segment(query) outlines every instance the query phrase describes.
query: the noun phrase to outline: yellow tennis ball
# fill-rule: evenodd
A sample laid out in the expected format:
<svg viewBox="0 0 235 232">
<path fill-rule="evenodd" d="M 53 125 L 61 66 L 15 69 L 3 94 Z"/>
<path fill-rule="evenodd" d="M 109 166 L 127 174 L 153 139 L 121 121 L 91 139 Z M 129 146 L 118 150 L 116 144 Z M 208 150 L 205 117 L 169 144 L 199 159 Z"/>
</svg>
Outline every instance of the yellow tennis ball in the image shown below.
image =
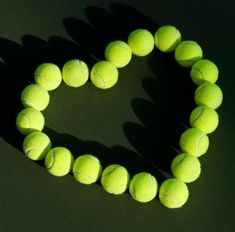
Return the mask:
<svg viewBox="0 0 235 232">
<path fill-rule="evenodd" d="M 190 116 L 190 125 L 193 127 L 197 128 L 203 132 L 207 134 L 211 133 L 217 128 L 219 121 L 219 117 L 216 111 L 206 106 L 199 106 L 193 110 Z"/>
<path fill-rule="evenodd" d="M 55 176 L 60 176 L 58 177 L 64 176 L 70 172 L 72 168 L 74 159 L 72 154 L 71 153 L 67 148 L 61 147 L 56 147 L 49 150 L 49 151 L 46 156 L 45 161 L 45 165 L 49 173 Z"/>
<path fill-rule="evenodd" d="M 159 197 L 160 201 L 165 207 L 170 208 L 179 208 L 183 206 L 186 202 L 187 201 L 189 196 L 189 192 L 186 184 L 180 180 L 173 178 L 172 178 L 164 181 L 161 185 L 159 191 Z"/>
<path fill-rule="evenodd" d="M 206 153 L 207 150 L 209 146 L 209 140 L 207 135 L 200 130 L 196 128 L 189 128 L 181 135 L 180 140 L 180 146 L 183 152 L 184 152 L 188 153 L 196 157 L 198 157 Z"/>
<path fill-rule="evenodd" d="M 222 91 L 221 91 L 220 87 L 215 84 L 209 83 L 204 83 L 200 85 L 199 85 L 195 92 L 195 96 L 194 99 L 197 105 L 202 105 L 207 106 L 213 109 L 217 109 L 222 103 L 223 97 Z"/>
<path fill-rule="evenodd" d="M 130 176 L 127 170 L 122 166 L 116 164 L 112 164 L 105 168 L 102 174 L 101 181 L 101 183 L 105 191 L 109 193 L 117 195 L 125 192 L 128 186 L 130 178 Z"/>
<path fill-rule="evenodd" d="M 34 132 L 28 135 L 27 135 L 23 142 L 23 150 L 26 156 L 31 159 L 34 160 L 40 160 L 44 158 L 46 154 L 51 148 L 51 142 L 48 136 L 45 134 L 41 132 Z"/>
<path fill-rule="evenodd" d="M 198 158 L 195 157 L 191 155 L 184 153 L 177 155 L 173 160 L 171 166 L 171 170 L 174 177 L 186 183 L 189 183 L 194 181 L 200 176 L 201 170 L 201 165 L 198 159 Z"/>
<path fill-rule="evenodd" d="M 34 108 L 39 111 L 41 111 L 45 109 L 48 106 L 50 98 L 47 90 L 40 85 L 38 84 L 31 84 L 24 89 L 21 95 L 21 99 L 22 103 L 25 107 L 30 107 Z"/>
<path fill-rule="evenodd" d="M 117 67 L 120 68 L 125 66 L 130 62 L 132 57 L 132 53 L 130 48 L 127 43 L 126 43 L 122 41 L 119 40 L 109 43 L 105 50 L 105 58 Z"/>
<path fill-rule="evenodd" d="M 190 75 L 191 75 L 191 78 L 195 84 L 199 85 L 205 82 L 215 83 L 217 81 L 219 72 L 217 66 L 211 61 L 206 59 L 202 59 L 195 63 L 192 67 Z"/>
<path fill-rule="evenodd" d="M 60 84 L 62 80 L 61 72 L 58 66 L 52 63 L 44 63 L 40 65 L 39 65 L 36 70 L 34 75 L 35 81 L 36 83 L 40 85 L 48 91 L 56 89 Z"/>
<path fill-rule="evenodd" d="M 20 112 L 17 116 L 16 121 L 16 125 L 18 129 L 21 133 L 25 135 L 35 131 L 40 131 L 43 129 L 45 122 L 44 116 L 43 116 L 41 112 L 33 108 L 29 107 L 30 108 L 26 108 L 21 111 Z"/>
<path fill-rule="evenodd" d="M 173 26 L 169 25 L 168 25 L 160 27 L 155 33 L 154 36 L 155 44 L 158 49 L 163 52 L 170 52 L 174 51 L 176 47 L 181 41 L 181 34 L 178 29 Z"/>
<path fill-rule="evenodd" d="M 102 169 L 101 163 L 100 162 L 98 158 L 90 154 L 87 154 L 80 156 L 74 161 L 73 168 L 73 174 L 75 179 L 79 182 L 85 184 L 91 184 L 97 181 L 100 176 Z"/>
<path fill-rule="evenodd" d="M 158 184 L 156 178 L 150 174 L 146 172 L 142 172 L 137 174 L 131 179 L 129 189 L 129 191 L 131 195 L 136 201 L 144 203 L 153 200 L 156 196 L 158 189 Z"/>
<path fill-rule="evenodd" d="M 89 70 L 85 62 L 82 61 L 77 59 L 72 59 L 74 60 L 70 60 L 64 64 L 62 71 L 62 76 L 64 81 L 68 86 L 73 87 L 79 87 L 85 84 L 88 80 L 89 74 Z"/>
<path fill-rule="evenodd" d="M 118 71 L 115 65 L 108 61 L 101 61 L 97 63 L 93 66 L 93 67 L 90 74 L 92 83 L 98 88 L 105 89 L 111 88 L 112 87 L 117 83 L 118 79 Z"/>
<path fill-rule="evenodd" d="M 196 42 L 192 41 L 183 41 L 176 47 L 175 52 L 175 58 L 176 60 L 181 66 L 186 67 L 190 67 L 194 65 L 197 61 L 201 60 L 203 56 L 203 52 L 201 48 Z"/>
<path fill-rule="evenodd" d="M 129 45 L 131 49 L 133 54 L 137 56 L 145 56 L 152 52 L 152 51 L 154 47 L 154 38 L 153 36 L 148 30 L 144 29 L 137 29 L 130 34 L 128 38 L 128 45 Z"/>
</svg>

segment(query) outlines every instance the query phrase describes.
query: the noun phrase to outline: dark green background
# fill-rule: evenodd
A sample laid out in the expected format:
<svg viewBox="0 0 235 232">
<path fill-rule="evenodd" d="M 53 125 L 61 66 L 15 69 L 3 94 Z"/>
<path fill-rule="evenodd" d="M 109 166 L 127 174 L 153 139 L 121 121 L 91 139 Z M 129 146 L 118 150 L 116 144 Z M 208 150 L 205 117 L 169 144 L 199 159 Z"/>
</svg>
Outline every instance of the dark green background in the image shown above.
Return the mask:
<svg viewBox="0 0 235 232">
<path fill-rule="evenodd" d="M 234 115 L 235 90 L 234 71 L 234 3 L 208 0 L 204 1 L 124 1 L 116 2 L 105 0 L 94 1 L 62 0 L 35 1 L 23 0 L 0 0 L 0 102 L 1 106 L 0 139 L 0 231 L 118 231 L 178 231 L 225 232 L 234 231 L 235 200 Z M 153 34 L 158 27 L 166 24 L 172 24 L 179 28 L 184 39 L 196 40 L 203 48 L 205 57 L 212 60 L 218 65 L 220 72 L 218 83 L 224 93 L 224 103 L 218 110 L 220 117 L 220 124 L 216 132 L 209 136 L 210 146 L 207 154 L 200 158 L 202 166 L 202 173 L 199 180 L 189 185 L 190 196 L 186 205 L 182 209 L 170 210 L 162 206 L 157 198 L 146 204 L 136 203 L 127 192 L 120 196 L 113 196 L 104 192 L 99 183 L 89 186 L 85 186 L 75 182 L 71 174 L 59 179 L 48 174 L 42 162 L 33 162 L 25 157 L 21 149 L 23 137 L 15 130 L 15 120 L 17 113 L 21 109 L 20 94 L 23 88 L 33 80 L 33 72 L 41 62 L 53 62 L 62 67 L 63 63 L 72 58 L 78 58 L 87 62 L 90 68 L 97 58 L 103 60 L 103 51 L 108 42 L 118 39 L 126 40 L 129 33 L 136 28 L 148 28 Z M 53 145 L 65 146 L 71 150 L 75 157 L 87 152 L 91 152 L 100 158 L 104 167 L 109 164 L 116 163 L 124 165 L 132 175 L 141 171 L 148 171 L 154 174 L 160 184 L 169 171 L 170 163 L 176 152 L 180 135 L 189 125 L 188 120 L 190 112 L 195 106 L 193 100 L 195 88 L 189 77 L 189 69 L 182 68 L 174 61 L 173 54 L 162 54 L 156 50 L 146 58 L 133 58 L 129 66 L 120 70 L 119 82 L 114 88 L 105 91 L 95 88 L 90 82 L 78 89 L 72 89 L 62 84 L 57 90 L 50 92 L 51 100 L 49 107 L 44 111 L 46 122 L 45 130 L 52 140 Z"/>
</svg>

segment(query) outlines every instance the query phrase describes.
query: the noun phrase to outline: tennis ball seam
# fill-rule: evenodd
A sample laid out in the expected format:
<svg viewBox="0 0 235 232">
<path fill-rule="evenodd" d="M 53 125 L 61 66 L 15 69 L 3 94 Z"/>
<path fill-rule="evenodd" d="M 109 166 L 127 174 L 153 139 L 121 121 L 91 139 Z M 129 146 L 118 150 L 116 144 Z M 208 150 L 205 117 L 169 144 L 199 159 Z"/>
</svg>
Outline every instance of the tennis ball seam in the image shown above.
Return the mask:
<svg viewBox="0 0 235 232">
<path fill-rule="evenodd" d="M 29 148 L 25 150 L 25 154 L 26 152 L 27 154 L 32 151 L 44 149 L 46 147 L 44 146 L 36 146 Z"/>
<path fill-rule="evenodd" d="M 82 83 L 78 83 L 80 84 L 75 86 L 73 85 L 75 84 L 71 83 L 71 79 L 67 80 L 69 79 L 64 77 L 65 78 L 63 78 L 66 84 L 72 87 L 78 87 L 86 83 L 86 82 L 88 78 L 86 77 L 84 76 L 86 76 L 86 72 L 84 70 L 82 66 L 83 65 L 81 61 L 79 60 L 76 61 L 79 63 L 80 69 L 80 74 L 82 75 L 79 75 L 79 81 Z"/>
<path fill-rule="evenodd" d="M 181 42 L 185 45 L 186 44 L 190 44 L 197 45 L 197 46 L 199 45 L 195 42 L 193 41 L 189 41 L 188 40 Z"/>
<path fill-rule="evenodd" d="M 200 112 L 199 113 L 194 119 L 194 120 L 191 121 L 192 124 L 196 123 L 197 119 L 198 120 L 205 110 L 205 109 L 206 108 L 202 107 Z"/>
<path fill-rule="evenodd" d="M 132 183 L 132 195 L 135 200 L 137 200 L 136 191 L 135 187 L 135 183 Z"/>
<path fill-rule="evenodd" d="M 44 78 L 41 80 L 44 81 L 50 85 L 54 86 L 53 87 L 58 84 L 57 82 L 49 81 L 46 75 L 38 74 L 35 76 L 35 78 L 38 77 Z"/>
<path fill-rule="evenodd" d="M 31 125 L 29 117 L 25 114 L 27 113 L 23 113 L 23 115 L 26 119 L 27 123 L 27 128 L 24 129 L 28 130 L 26 129 L 30 128 L 30 123 Z"/>
<path fill-rule="evenodd" d="M 81 67 L 81 71 L 83 79 L 83 85 L 86 81 L 88 79 L 84 76 L 86 76 L 86 71 L 84 70 L 85 66 L 84 68 L 84 62 L 80 60 L 77 60 L 77 62 Z"/>
<path fill-rule="evenodd" d="M 93 72 L 93 77 L 97 79 L 98 79 L 98 81 L 102 82 L 102 86 L 103 84 L 102 88 L 105 88 L 105 83 L 101 76 L 96 73 L 98 72 Z"/>
<path fill-rule="evenodd" d="M 100 165 L 100 163 L 98 159 L 92 156 L 88 155 L 85 157 Z"/>
<path fill-rule="evenodd" d="M 181 39 L 181 35 L 178 29 L 174 27 L 176 36 L 177 38 L 175 42 L 167 49 L 169 50 L 173 49 L 171 48 L 174 47 L 178 44 Z"/>
<path fill-rule="evenodd" d="M 195 98 L 199 99 L 199 104 L 201 104 L 200 95 L 202 95 L 204 91 L 202 90 L 206 88 L 206 86 L 204 85 L 200 85 L 202 86 L 199 86 L 195 93 Z M 206 105 L 204 103 L 201 105 Z"/>
<path fill-rule="evenodd" d="M 121 166 L 116 165 L 118 166 L 116 166 L 108 172 L 103 175 L 104 176 L 106 176 L 110 174 L 114 171 L 120 167 Z"/>
<path fill-rule="evenodd" d="M 55 160 L 56 156 L 55 158 L 56 155 L 54 150 L 52 150 L 52 162 L 50 166 L 47 166 L 48 171 L 49 169 L 50 171 L 51 167 L 52 169 L 55 163 Z"/>
<path fill-rule="evenodd" d="M 151 186 L 155 186 L 155 180 L 153 176 L 151 175 L 149 175 L 150 180 L 150 184 Z"/>
<path fill-rule="evenodd" d="M 25 99 L 22 99 L 22 103 L 29 107 L 32 107 L 39 111 L 41 111 L 40 108 L 39 109 L 36 105 Z"/>
<path fill-rule="evenodd" d="M 176 204 L 175 207 L 179 207 L 179 205 L 180 205 L 178 200 L 176 196 L 172 196 L 172 195 L 168 193 L 164 193 L 163 192 L 162 197 L 166 198 L 164 197 L 172 199 L 175 203 Z"/>
<path fill-rule="evenodd" d="M 86 178 L 87 179 L 89 179 L 90 183 L 93 183 L 93 178 L 90 176 L 78 170 L 74 170 L 73 173 L 77 176 L 78 176 L 79 179 L 81 179 L 79 177 L 80 176 L 82 176 Z M 81 180 L 78 181 L 81 181 L 83 183 Z"/>
<path fill-rule="evenodd" d="M 83 80 L 82 81 L 82 85 L 85 84 L 85 83 L 87 79 L 85 76 L 86 76 L 86 73 L 84 69 L 84 62 L 82 62 L 82 61 L 77 59 L 76 61 L 78 64 L 80 68 L 81 75 Z M 67 82 L 71 84 L 69 85 L 73 85 L 70 83 L 70 81 Z"/>
<path fill-rule="evenodd" d="M 201 149 L 199 149 L 201 141 L 205 135 L 206 134 L 201 134 L 197 141 L 196 142 L 196 154 L 200 153 L 202 153 L 198 151 Z"/>
<path fill-rule="evenodd" d="M 202 80 L 205 81 L 204 76 L 202 72 L 199 68 L 195 67 L 192 68 L 193 71 L 197 71 L 200 75 Z"/>
<path fill-rule="evenodd" d="M 176 165 L 172 165 L 172 169 L 173 168 L 179 167 L 182 162 L 186 159 L 186 155 L 184 155 L 184 157 L 177 163 L 174 164 Z"/>
<path fill-rule="evenodd" d="M 142 49 L 140 50 L 142 51 L 138 51 L 138 55 L 140 55 L 141 53 L 141 56 L 144 52 L 144 55 L 147 49 L 148 51 L 149 45 L 150 44 L 146 44 L 144 48 Z M 151 51 L 152 53 L 152 50 Z"/>
<path fill-rule="evenodd" d="M 108 59 L 111 63 L 115 63 L 115 66 L 120 67 L 120 68 L 125 66 L 126 65 L 130 62 L 130 60 L 127 62 L 125 59 L 125 63 L 122 59 L 120 62 L 119 58 L 116 58 L 116 60 L 113 56 L 112 59 L 108 58 Z M 127 47 L 123 44 L 118 44 L 118 46 L 119 48 L 128 49 L 130 53 L 129 55 L 128 53 L 128 57 L 130 56 L 131 58 L 131 49 Z M 110 50 L 111 54 L 113 49 L 109 49 L 111 50 L 111 52 Z M 109 57 L 109 55 L 105 55 L 108 57 Z M 127 55 L 126 53 L 125 55 Z"/>
</svg>

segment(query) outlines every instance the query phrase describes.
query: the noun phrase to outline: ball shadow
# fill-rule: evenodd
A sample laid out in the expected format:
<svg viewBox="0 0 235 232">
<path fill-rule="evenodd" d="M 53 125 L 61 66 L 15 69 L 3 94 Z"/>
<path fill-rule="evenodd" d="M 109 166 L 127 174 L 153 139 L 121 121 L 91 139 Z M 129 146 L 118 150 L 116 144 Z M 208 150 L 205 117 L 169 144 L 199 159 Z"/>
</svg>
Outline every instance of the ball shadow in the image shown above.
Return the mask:
<svg viewBox="0 0 235 232">
<path fill-rule="evenodd" d="M 163 54 L 159 52 L 153 52 L 153 54 L 148 57 L 148 64 L 155 77 L 147 77 L 143 79 L 142 84 L 144 89 L 148 95 L 150 100 L 136 98 L 132 100 L 132 106 L 135 113 L 142 123 L 142 125 L 130 122 L 124 123 L 124 129 L 126 136 L 140 154 L 155 163 L 162 170 L 170 174 L 171 170 L 170 164 L 172 160 L 180 150 L 178 145 L 180 136 L 185 129 L 189 126 L 189 116 L 194 104 L 193 97 L 195 88 L 190 79 L 189 69 L 185 69 L 179 66 L 174 59 L 174 54 Z"/>
<path fill-rule="evenodd" d="M 149 162 L 137 153 L 126 148 L 122 146 L 118 146 L 108 147 L 100 143 L 95 141 L 83 140 L 74 136 L 67 134 L 63 133 L 59 133 L 49 127 L 45 127 L 44 130 L 47 135 L 52 139 L 53 146 L 62 146 L 67 148 L 71 151 L 75 158 L 81 155 L 86 154 L 92 154 L 99 158 L 103 167 L 103 168 L 111 164 L 118 164 L 126 167 L 131 175 L 132 176 L 138 172 L 143 171 L 149 171 L 160 178 L 160 180 L 164 179 L 163 175 L 159 171 L 157 167 L 153 163 Z M 38 163 L 44 166 L 44 160 Z"/>
<path fill-rule="evenodd" d="M 118 163 L 125 166 L 133 174 L 142 171 L 150 171 L 161 180 L 165 179 L 160 170 L 169 172 L 169 165 L 177 147 L 177 141 L 182 130 L 193 104 L 192 99 L 192 84 L 188 77 L 189 72 L 178 66 L 173 58 L 172 54 L 162 54 L 155 52 L 148 56 L 148 63 L 154 77 L 144 77 L 142 83 L 144 91 L 148 94 L 148 99 L 134 98 L 131 103 L 134 112 L 143 125 L 132 122 L 124 122 L 123 130 L 128 140 L 133 146 L 137 152 L 128 149 L 122 146 L 107 147 L 95 141 L 86 141 L 67 134 L 60 134 L 47 126 L 45 130 L 52 139 L 54 146 L 68 146 L 74 154 L 78 155 L 86 153 L 92 153 L 97 155 L 105 166 L 111 163 Z M 104 59 L 103 54 L 105 46 L 112 40 L 122 39 L 126 41 L 129 33 L 136 28 L 147 28 L 153 33 L 158 28 L 157 24 L 137 10 L 124 4 L 114 2 L 110 7 L 110 12 L 98 7 L 86 7 L 85 12 L 91 24 L 72 17 L 63 19 L 64 28 L 74 41 L 73 42 L 58 36 L 53 36 L 47 41 L 31 35 L 22 36 L 22 45 L 4 38 L 0 38 L 0 55 L 3 60 L 0 64 L 1 82 L 1 108 L 5 111 L 1 114 L 0 135 L 9 143 L 21 151 L 23 136 L 16 130 L 15 123 L 16 114 L 23 108 L 19 98 L 23 88 L 33 80 L 33 74 L 36 67 L 43 62 L 53 62 L 61 67 L 67 60 L 79 57 L 91 67 L 98 59 Z M 39 164 L 45 165 L 40 161 Z"/>
</svg>

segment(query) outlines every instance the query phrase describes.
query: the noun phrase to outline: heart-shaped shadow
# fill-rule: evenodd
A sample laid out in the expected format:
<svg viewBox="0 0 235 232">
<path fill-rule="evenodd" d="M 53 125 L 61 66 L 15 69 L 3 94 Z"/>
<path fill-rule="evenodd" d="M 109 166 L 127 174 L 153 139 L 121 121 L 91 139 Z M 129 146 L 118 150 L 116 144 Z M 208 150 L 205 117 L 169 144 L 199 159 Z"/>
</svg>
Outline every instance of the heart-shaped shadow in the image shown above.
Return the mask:
<svg viewBox="0 0 235 232">
<path fill-rule="evenodd" d="M 178 148 L 178 139 L 188 122 L 188 116 L 194 105 L 193 96 L 194 87 L 189 77 L 189 71 L 181 67 L 176 63 L 172 54 L 163 54 L 155 51 L 146 58 L 138 58 L 134 57 L 130 65 L 124 69 L 120 70 L 120 83 L 111 90 L 104 91 L 107 98 L 120 99 L 116 104 L 123 104 L 130 99 L 133 115 L 127 119 L 123 116 L 122 123 L 124 135 L 131 146 L 126 147 L 126 143 L 117 145 L 111 147 L 103 144 L 102 142 L 83 139 L 76 135 L 57 132 L 48 125 L 44 130 L 51 138 L 54 146 L 66 146 L 75 154 L 92 153 L 98 156 L 104 166 L 114 163 L 118 163 L 125 166 L 132 175 L 141 171 L 148 171 L 155 175 L 161 182 L 170 172 L 170 164 Z M 40 64 L 46 62 L 53 62 L 61 67 L 69 59 L 77 58 L 85 61 L 91 67 L 99 59 L 104 59 L 103 54 L 105 46 L 111 41 L 119 39 L 126 40 L 129 33 L 136 28 L 146 28 L 153 33 L 159 26 L 150 19 L 135 9 L 124 4 L 115 3 L 110 6 L 111 12 L 97 7 L 89 7 L 84 10 L 91 24 L 73 17 L 63 19 L 65 29 L 74 41 L 54 35 L 47 41 L 31 35 L 23 35 L 22 40 L 22 45 L 4 38 L 0 38 L 0 56 L 4 62 L 0 62 L 1 86 L 0 97 L 2 113 L 1 117 L 0 132 L 3 139 L 21 151 L 23 136 L 16 131 L 15 122 L 16 115 L 22 108 L 20 97 L 22 89 L 33 80 L 33 74 L 36 67 Z M 128 99 L 120 98 L 120 91 L 127 85 L 126 91 L 129 92 L 133 82 L 139 82 L 128 77 L 126 81 L 121 80 L 122 75 L 129 76 L 129 68 L 132 75 L 139 76 L 140 89 L 137 83 L 135 93 L 142 90 L 141 96 L 135 94 Z M 149 74 L 147 78 L 142 71 L 148 69 Z M 104 94 L 93 88 L 94 94 Z M 105 123 L 109 116 L 103 119 Z M 139 66 L 146 65 L 145 69 Z M 43 162 L 38 163 L 44 166 Z M 138 60 L 143 59 L 143 63 Z M 79 91 L 74 89 L 70 91 Z M 89 117 L 88 121 L 93 119 Z"/>
</svg>

